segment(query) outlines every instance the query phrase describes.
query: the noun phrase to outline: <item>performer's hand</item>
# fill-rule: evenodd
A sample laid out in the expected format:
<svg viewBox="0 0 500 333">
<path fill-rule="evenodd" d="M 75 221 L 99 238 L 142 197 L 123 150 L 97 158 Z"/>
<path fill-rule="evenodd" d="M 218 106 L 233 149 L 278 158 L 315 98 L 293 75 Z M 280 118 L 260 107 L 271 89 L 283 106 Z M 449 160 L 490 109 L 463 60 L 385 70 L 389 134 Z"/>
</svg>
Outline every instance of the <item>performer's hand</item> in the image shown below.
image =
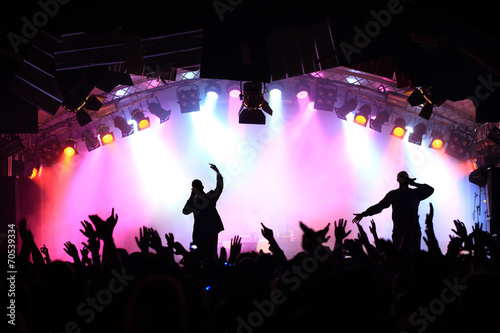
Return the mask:
<svg viewBox="0 0 500 333">
<path fill-rule="evenodd" d="M 362 213 L 356 213 L 352 214 L 355 215 L 355 216 L 352 221 L 352 223 L 359 223 L 364 216 Z"/>
<path fill-rule="evenodd" d="M 409 185 L 414 186 L 416 186 L 416 181 L 415 183 L 416 178 L 410 178 L 409 181 Z"/>
<path fill-rule="evenodd" d="M 213 164 L 211 164 L 209 163 L 210 168 L 212 169 L 219 174 L 220 173 L 217 167 Z"/>
</svg>

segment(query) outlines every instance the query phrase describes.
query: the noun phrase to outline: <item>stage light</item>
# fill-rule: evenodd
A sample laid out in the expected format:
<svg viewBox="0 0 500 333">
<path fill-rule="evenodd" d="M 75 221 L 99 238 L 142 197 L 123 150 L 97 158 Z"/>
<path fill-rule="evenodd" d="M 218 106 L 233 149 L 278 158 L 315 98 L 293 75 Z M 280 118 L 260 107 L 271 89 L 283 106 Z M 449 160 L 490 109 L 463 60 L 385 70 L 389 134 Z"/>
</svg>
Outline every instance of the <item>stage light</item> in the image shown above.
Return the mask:
<svg viewBox="0 0 500 333">
<path fill-rule="evenodd" d="M 142 111 L 138 109 L 134 109 L 132 112 L 132 118 L 136 123 L 139 131 L 146 129 L 150 127 L 150 121 L 149 117 L 145 117 L 143 112 Z"/>
<path fill-rule="evenodd" d="M 395 125 L 392 131 L 391 130 L 391 135 L 392 135 L 400 139 L 402 139 L 404 136 L 406 131 L 405 128 L 406 126 L 406 122 L 403 118 L 399 117 L 394 122 Z"/>
<path fill-rule="evenodd" d="M 346 116 L 351 112 L 355 110 L 357 106 L 357 101 L 353 99 L 348 99 L 344 104 L 344 105 L 339 108 L 335 108 L 336 113 L 338 118 L 344 120 L 346 120 Z M 315 109 L 316 107 L 316 103 L 315 105 Z"/>
<path fill-rule="evenodd" d="M 98 128 L 97 132 L 99 136 L 103 146 L 111 143 L 115 141 L 114 134 L 110 131 L 109 127 L 105 124 L 101 124 Z"/>
<path fill-rule="evenodd" d="M 363 104 L 358 110 L 353 121 L 355 123 L 366 127 L 367 122 L 370 114 L 371 114 L 371 106 L 368 104 Z"/>
<path fill-rule="evenodd" d="M 297 98 L 301 99 L 306 98 L 309 94 L 310 88 L 308 84 L 304 82 L 300 82 L 296 84 L 295 89 L 295 93 Z"/>
<path fill-rule="evenodd" d="M 444 145 L 443 132 L 437 129 L 433 129 L 431 132 L 431 141 L 429 145 L 429 148 L 440 150 L 442 149 Z"/>
<path fill-rule="evenodd" d="M 282 95 L 284 88 L 283 83 L 279 81 L 274 81 L 276 82 L 272 82 L 268 85 L 270 97 L 276 98 L 280 98 Z"/>
<path fill-rule="evenodd" d="M 332 112 L 334 109 L 334 105 L 336 101 L 337 93 L 337 86 L 321 86 L 317 85 L 316 87 L 314 100 L 315 104 L 315 109 L 317 110 L 328 111 Z"/>
<path fill-rule="evenodd" d="M 214 82 L 209 82 L 205 88 L 205 93 L 207 98 L 216 99 L 218 98 L 221 92 L 221 88 L 220 85 Z"/>
<path fill-rule="evenodd" d="M 122 134 L 122 138 L 126 137 L 134 133 L 134 129 L 133 125 L 129 124 L 125 118 L 121 116 L 118 116 L 114 118 L 114 126 L 120 130 Z"/>
<path fill-rule="evenodd" d="M 270 90 L 270 97 L 274 98 L 278 98 L 281 97 L 282 93 L 282 91 L 281 90 L 277 88 L 274 88 Z"/>
<path fill-rule="evenodd" d="M 82 133 L 82 140 L 85 142 L 88 152 L 90 152 L 101 146 L 101 145 L 98 139 L 94 136 L 93 132 L 89 129 L 85 129 Z"/>
<path fill-rule="evenodd" d="M 171 110 L 167 110 L 163 109 L 157 97 L 155 95 L 156 101 L 157 102 L 150 100 L 152 99 L 147 99 L 147 103 L 149 111 L 154 115 L 160 119 L 160 124 L 170 119 Z"/>
<path fill-rule="evenodd" d="M 64 148 L 64 153 L 67 157 L 71 157 L 78 153 L 75 146 L 76 146 L 76 142 L 73 138 L 69 138 L 65 141 Z"/>
<path fill-rule="evenodd" d="M 384 124 L 386 124 L 389 119 L 390 115 L 387 111 L 380 111 L 374 119 L 370 119 L 370 128 L 378 132 L 381 132 L 381 129 Z"/>
<path fill-rule="evenodd" d="M 246 124 L 265 124 L 265 116 L 263 112 L 267 112 L 271 116 L 273 112 L 268 103 L 264 100 L 262 90 L 262 84 L 259 82 L 246 82 L 243 87 L 244 92 L 243 101 L 242 105 L 239 112 L 239 123 Z"/>
<path fill-rule="evenodd" d="M 241 93 L 240 86 L 240 84 L 233 82 L 231 82 L 227 84 L 226 89 L 227 94 L 232 98 L 239 98 Z"/>
<path fill-rule="evenodd" d="M 448 145 L 445 151 L 446 154 L 460 160 L 463 160 L 467 159 L 468 151 L 469 153 L 469 148 L 471 141 L 469 138 L 467 138 L 465 133 L 461 133 L 459 130 L 452 131 L 448 140 Z"/>
<path fill-rule="evenodd" d="M 200 105 L 199 103 L 200 99 L 199 90 L 197 86 L 193 85 L 185 86 L 177 88 L 177 102 L 180 106 L 181 113 L 186 113 L 191 112 L 200 111 Z"/>
<path fill-rule="evenodd" d="M 427 129 L 427 128 L 423 123 L 419 123 L 413 128 L 413 132 L 409 135 L 408 140 L 411 143 L 418 144 L 416 145 L 421 145 L 423 139 L 423 135 L 426 133 Z"/>
</svg>

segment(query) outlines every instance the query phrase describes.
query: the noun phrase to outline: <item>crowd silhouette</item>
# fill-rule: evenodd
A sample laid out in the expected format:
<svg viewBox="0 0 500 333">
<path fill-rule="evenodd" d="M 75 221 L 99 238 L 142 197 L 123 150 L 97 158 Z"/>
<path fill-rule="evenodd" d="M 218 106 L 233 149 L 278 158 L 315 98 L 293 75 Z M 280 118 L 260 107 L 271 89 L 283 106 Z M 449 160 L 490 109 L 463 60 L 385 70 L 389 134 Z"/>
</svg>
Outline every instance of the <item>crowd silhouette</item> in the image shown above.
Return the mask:
<svg viewBox="0 0 500 333">
<path fill-rule="evenodd" d="M 214 332 L 362 332 L 500 332 L 500 245 L 498 239 L 482 229 L 478 223 L 469 231 L 461 221 L 454 221 L 456 228 L 451 230 L 446 253 L 442 252 L 434 233 L 433 208 L 431 203 L 425 219 L 424 240 L 429 250 L 413 253 L 402 251 L 389 240 L 377 237 L 376 221 L 372 220 L 367 233 L 360 223 L 354 224 L 357 234 L 346 231 L 347 219 L 334 220 L 332 231 L 328 222 L 322 230 L 313 230 L 304 222 L 297 222 L 302 231 L 302 251 L 287 258 L 272 230 L 272 221 L 260 222 L 262 235 L 269 243 L 269 251 L 242 252 L 241 236 L 234 236 L 228 249 L 222 248 L 216 260 L 209 260 L 195 249 L 190 249 L 179 243 L 171 233 L 162 234 L 146 225 L 137 231 L 137 250 L 130 253 L 116 245 L 112 234 L 120 225 L 114 209 L 106 220 L 96 215 L 89 215 L 89 221 L 82 221 L 80 231 L 88 239 L 78 247 L 69 240 L 64 245 L 67 261 L 50 259 L 50 251 L 41 240 L 34 239 L 29 227 L 34 221 L 21 220 L 18 229 L 22 245 L 17 257 L 18 271 L 16 283 L 16 332 L 36 333 L 41 332 Z M 2 289 L 7 290 L 6 279 L 2 279 Z M 334 247 L 325 244 L 332 236 Z"/>
</svg>

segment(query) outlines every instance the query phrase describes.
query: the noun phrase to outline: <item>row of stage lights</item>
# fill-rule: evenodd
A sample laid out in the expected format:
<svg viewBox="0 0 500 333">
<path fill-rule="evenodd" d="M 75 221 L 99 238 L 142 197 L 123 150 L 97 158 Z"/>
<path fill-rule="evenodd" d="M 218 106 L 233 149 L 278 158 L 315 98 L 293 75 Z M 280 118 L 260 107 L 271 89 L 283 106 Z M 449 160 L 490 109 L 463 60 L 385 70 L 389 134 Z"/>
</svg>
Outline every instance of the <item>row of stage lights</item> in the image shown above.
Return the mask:
<svg viewBox="0 0 500 333">
<path fill-rule="evenodd" d="M 388 124 L 392 115 L 387 111 L 378 111 L 376 116 L 371 116 L 373 107 L 369 104 L 363 104 L 358 108 L 357 100 L 346 95 L 344 104 L 340 107 L 334 107 L 337 100 L 337 87 L 333 85 L 317 85 L 311 97 L 311 90 L 307 83 L 301 81 L 295 85 L 294 92 L 297 99 L 312 98 L 313 110 L 334 111 L 339 119 L 347 120 L 347 115 L 356 110 L 353 122 L 364 127 L 368 126 L 373 130 L 381 132 L 383 126 Z M 262 95 L 269 92 L 271 96 L 282 96 L 283 85 L 279 82 L 271 83 L 269 91 L 258 82 L 248 82 L 243 85 L 241 83 L 231 82 L 226 85 L 226 93 L 229 98 L 242 100 L 242 106 L 240 110 L 240 123 L 251 124 L 265 124 L 265 118 L 263 111 L 272 116 L 272 111 Z M 390 134 L 402 140 L 409 131 L 408 141 L 414 144 L 421 145 L 427 133 L 427 126 L 423 123 L 418 123 L 412 130 L 407 124 L 406 120 L 402 117 L 397 117 L 393 122 L 393 127 Z M 123 116 L 113 117 L 114 127 L 120 130 L 123 138 L 134 133 L 134 122 L 139 132 L 150 127 L 150 120 L 140 109 L 134 109 L 130 115 L 132 122 L 127 121 Z M 97 136 L 89 128 L 82 131 L 82 140 L 89 152 L 115 141 L 114 134 L 106 123 L 97 126 Z M 196 84 L 180 86 L 177 90 L 176 94 L 181 113 L 200 111 L 200 90 Z M 457 131 L 450 133 L 446 153 L 458 159 L 466 159 L 471 140 L 467 136 Z M 171 111 L 163 109 L 156 97 L 156 101 L 148 98 L 147 102 L 150 113 L 158 117 L 161 124 L 169 119 Z M 444 132 L 434 128 L 430 133 L 431 140 L 429 145 L 431 149 L 442 150 L 445 144 Z M 204 92 L 207 99 L 218 99 L 222 92 L 221 86 L 215 82 L 209 82 L 205 87 Z M 63 150 L 65 155 L 69 157 L 78 154 L 76 140 L 71 137 L 64 142 Z"/>
<path fill-rule="evenodd" d="M 372 106 L 369 104 L 362 104 L 358 109 L 358 103 L 355 98 L 348 98 L 347 94 L 344 104 L 338 108 L 334 106 L 336 101 L 337 93 L 337 88 L 334 86 L 317 86 L 313 98 L 313 110 L 334 111 L 339 119 L 347 120 L 347 115 L 356 110 L 354 117 L 353 122 L 364 127 L 368 125 L 373 130 L 381 132 L 383 126 L 389 123 L 391 116 L 389 112 L 384 110 L 377 112 L 376 116 L 370 117 L 372 113 Z M 466 159 L 473 139 L 468 135 L 458 130 L 453 130 L 449 135 L 448 140 L 445 140 L 445 131 L 434 128 L 430 133 L 430 139 L 429 148 L 437 150 L 442 150 L 446 143 L 448 144 L 445 153 L 457 159 L 462 160 Z M 421 145 L 428 132 L 427 126 L 422 122 L 417 124 L 412 128 L 407 125 L 407 121 L 402 117 L 398 117 L 393 121 L 393 125 L 390 135 L 403 140 L 408 131 L 408 142 L 418 145 Z M 437 105 L 425 100 L 415 101 L 415 92 L 409 99 L 410 105 L 415 106 L 426 102 L 419 117 L 429 120 L 433 105 Z M 295 91 L 297 99 L 303 99 L 309 96 L 310 88 L 307 83 L 302 82 L 295 85 Z M 416 89 L 417 92 L 421 92 L 421 89 Z"/>
</svg>

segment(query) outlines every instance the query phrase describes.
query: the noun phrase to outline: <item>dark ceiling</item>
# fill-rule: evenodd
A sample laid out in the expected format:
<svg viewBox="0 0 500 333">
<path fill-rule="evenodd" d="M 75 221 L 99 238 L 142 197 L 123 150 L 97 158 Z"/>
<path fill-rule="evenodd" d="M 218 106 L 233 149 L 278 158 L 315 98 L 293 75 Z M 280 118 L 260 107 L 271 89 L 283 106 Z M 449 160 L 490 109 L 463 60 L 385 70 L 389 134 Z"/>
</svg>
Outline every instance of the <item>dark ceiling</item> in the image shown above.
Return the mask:
<svg viewBox="0 0 500 333">
<path fill-rule="evenodd" d="M 37 131 L 37 115 L 39 108 L 52 115 L 63 104 L 72 110 L 96 86 L 105 91 L 127 82 L 127 74 L 145 75 L 151 68 L 200 70 L 200 77 L 205 78 L 268 82 L 340 66 L 350 67 L 391 78 L 395 72 L 399 85 L 429 88 L 429 93 L 438 100 L 446 99 L 456 101 L 468 98 L 474 100 L 477 122 L 500 122 L 499 94 L 500 82 L 500 43 L 495 2 L 480 0 L 475 2 L 398 0 L 370 1 L 227 0 L 141 1 L 122 0 L 118 1 L 42 0 L 8 4 L 13 8 L 3 12 L 1 26 L 0 133 L 31 133 Z"/>
</svg>

